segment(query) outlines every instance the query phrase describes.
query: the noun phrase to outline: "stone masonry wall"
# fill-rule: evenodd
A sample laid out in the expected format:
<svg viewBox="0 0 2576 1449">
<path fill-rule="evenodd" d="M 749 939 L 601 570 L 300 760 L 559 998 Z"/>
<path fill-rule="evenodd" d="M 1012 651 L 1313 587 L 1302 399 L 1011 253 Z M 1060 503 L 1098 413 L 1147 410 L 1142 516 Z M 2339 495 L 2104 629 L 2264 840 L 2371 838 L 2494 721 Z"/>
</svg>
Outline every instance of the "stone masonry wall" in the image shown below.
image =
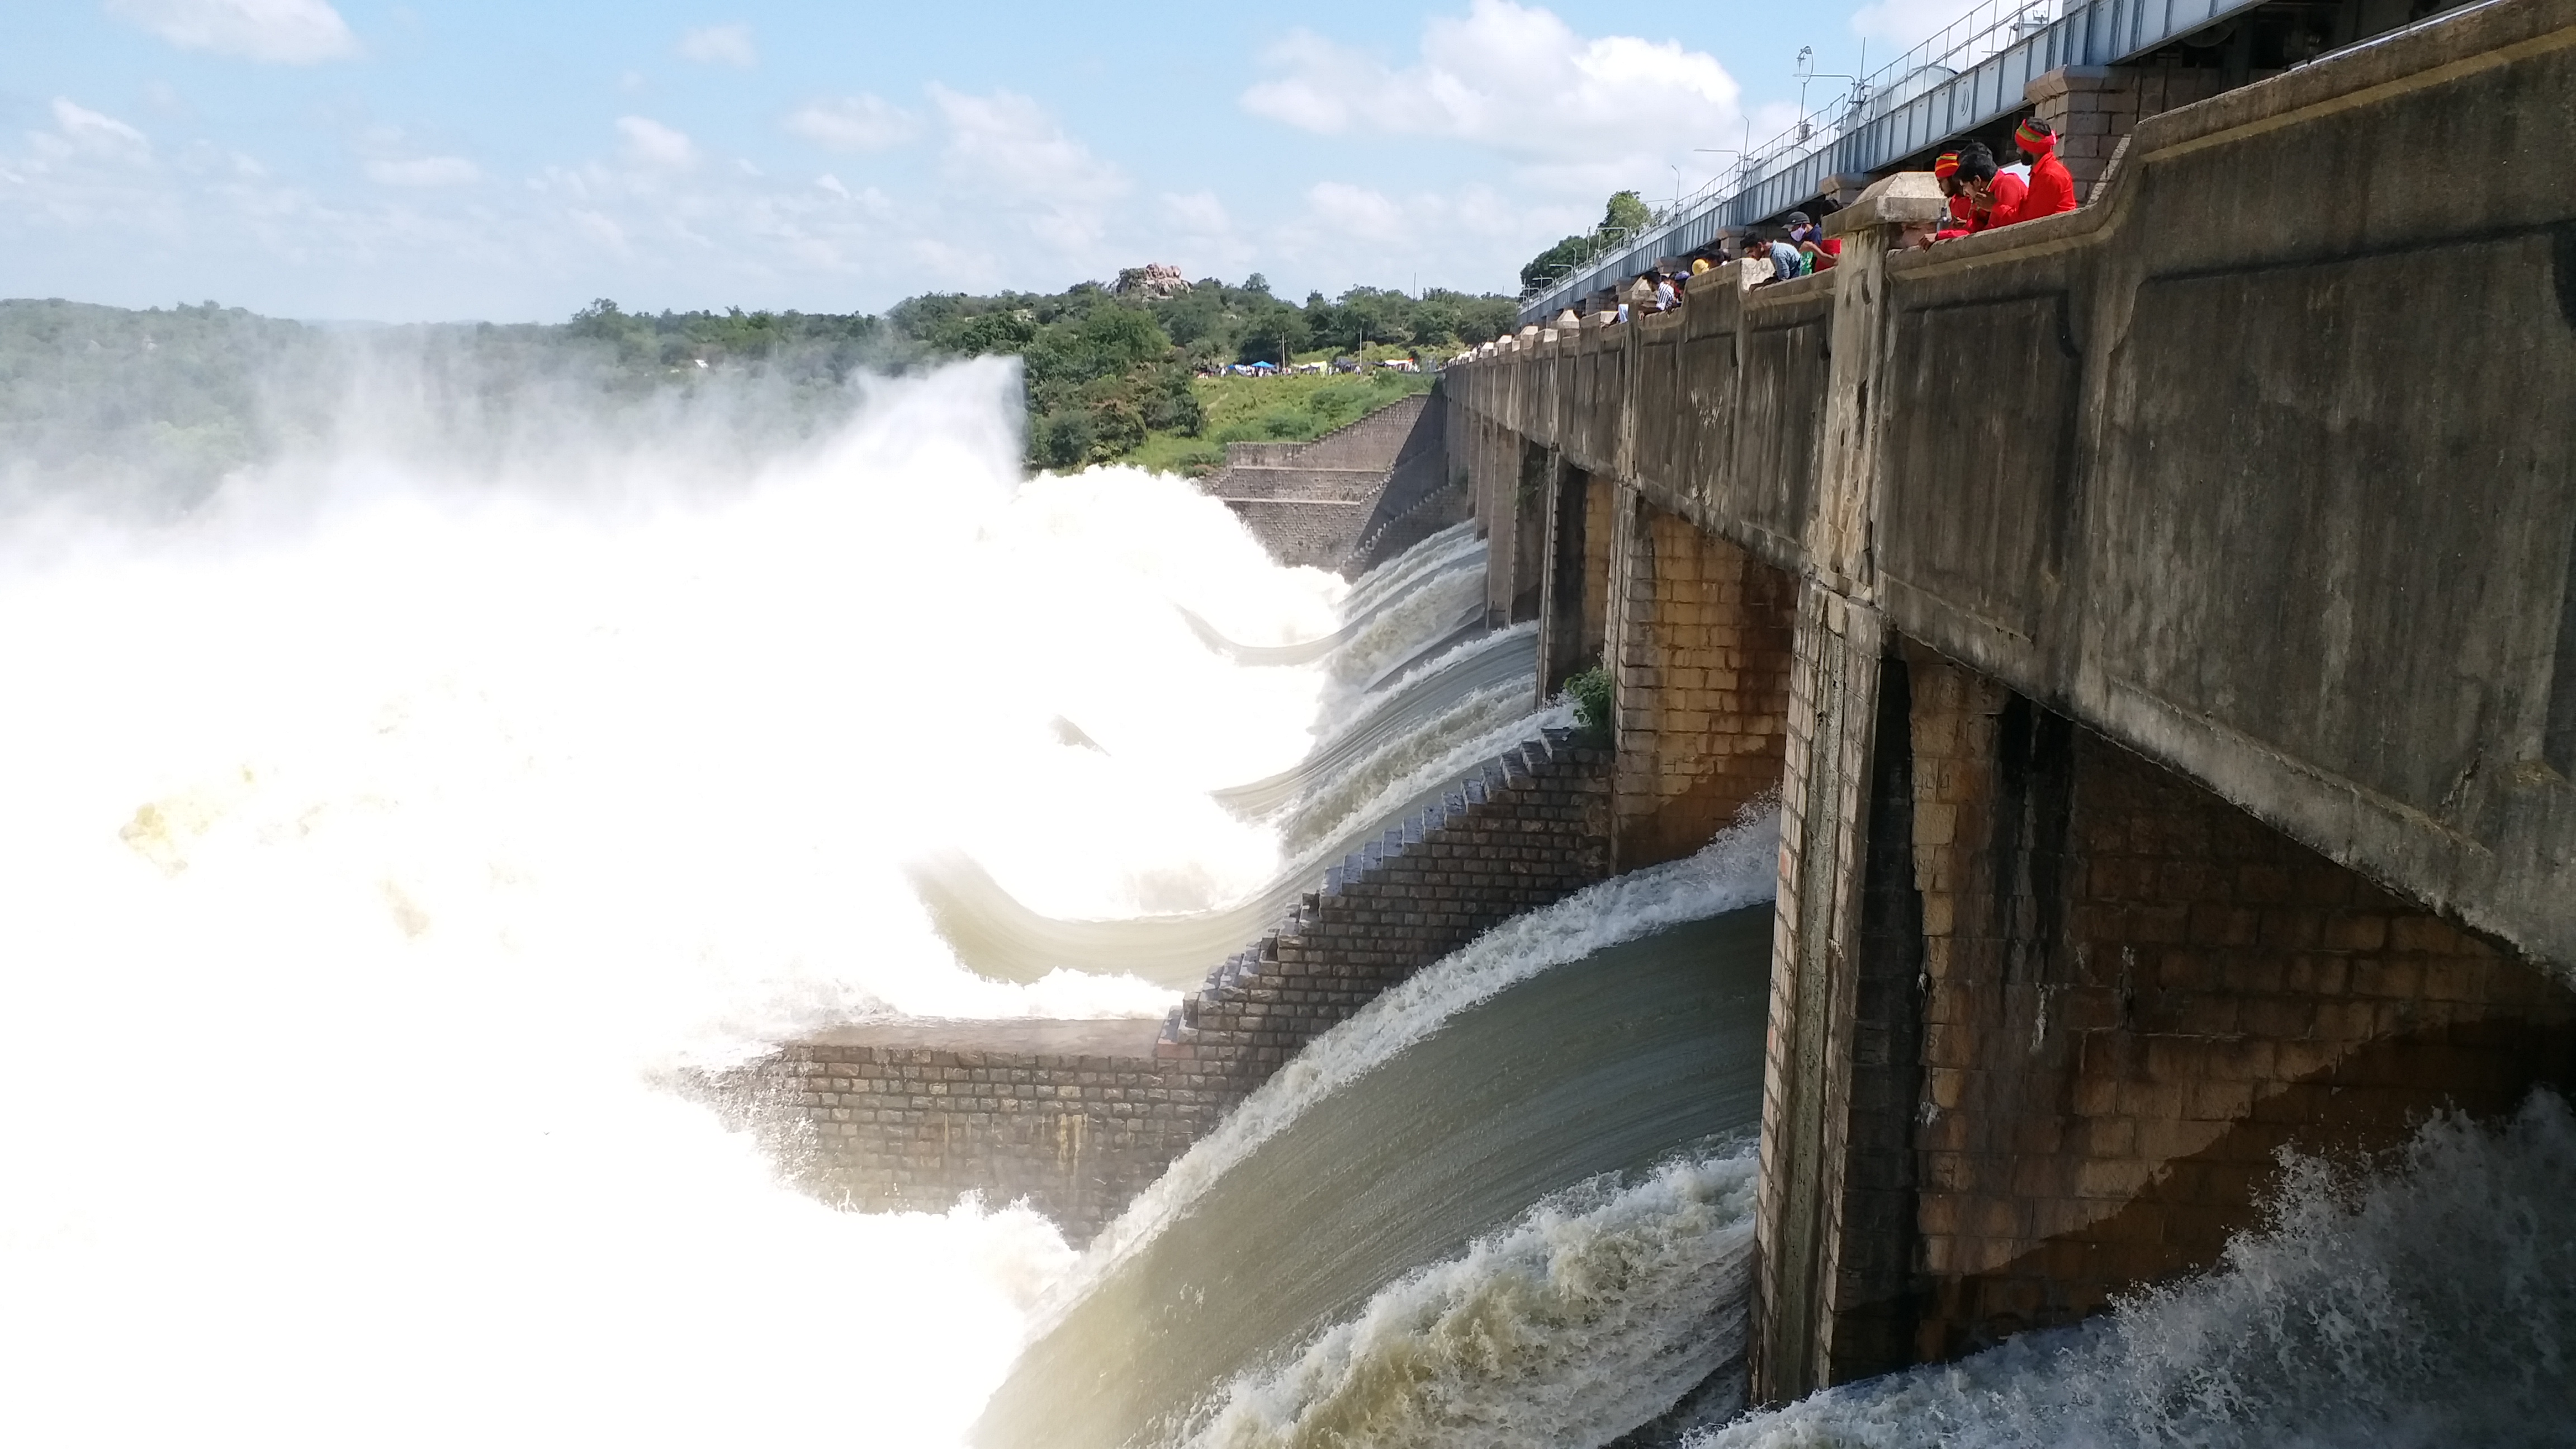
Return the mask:
<svg viewBox="0 0 2576 1449">
<path fill-rule="evenodd" d="M 1077 1238 L 1097 1230 L 1218 1119 L 1229 1084 L 1214 1074 L 1154 1059 L 1152 1022 L 1064 1024 L 1129 1028 L 1087 1050 L 1028 1050 L 1022 1023 L 896 1023 L 792 1044 L 719 1083 L 719 1100 L 759 1134 L 795 1183 L 825 1200 L 860 1211 L 943 1211 L 970 1191 L 997 1205 L 1023 1198 Z"/>
<path fill-rule="evenodd" d="M 2389 1146 L 2442 1106 L 2489 1113 L 2510 1110 L 2535 1083 L 2576 1083 L 2576 998 L 2538 968 L 2304 848 L 2195 785 L 1918 647 L 1912 650 L 1913 844 L 1923 926 L 1924 973 L 1918 1357 L 1948 1359 L 2022 1329 L 2064 1323 L 2100 1309 L 2112 1293 L 2209 1265 L 2230 1233 L 2248 1227 L 2280 1147 L 2362 1152 Z"/>
<path fill-rule="evenodd" d="M 1435 488 L 1369 531 L 1353 551 L 1348 571 L 1354 576 L 1391 560 L 1441 530 L 1469 520 L 1473 514 L 1473 498 L 1462 478 Z"/>
<path fill-rule="evenodd" d="M 1554 730 L 1499 757 L 1434 806 L 1332 868 L 1278 928 L 1224 964 L 1156 1030 L 1148 1023 L 1041 1023 L 1052 1030 L 1092 1029 L 1093 1039 L 1027 1049 L 1028 1022 L 888 1023 L 800 1042 L 705 1084 L 713 1097 L 771 1144 L 795 1181 L 828 1200 L 865 1211 L 941 1211 L 971 1190 L 996 1203 L 1025 1198 L 1078 1241 L 1089 1237 L 1301 1047 L 1384 991 L 1510 916 L 1554 901 L 1607 875 L 1607 755 Z"/>
<path fill-rule="evenodd" d="M 2108 67 L 2061 67 L 2031 81 L 2025 92 L 2037 116 L 2049 123 L 2061 137 L 2056 153 L 2073 178 L 2078 198 L 2087 197 L 2109 167 L 2118 146 L 2143 118 L 2214 96 L 2224 87 L 2224 75 L 2219 69 L 2156 65 Z"/>
<path fill-rule="evenodd" d="M 1227 502 L 1279 563 L 1335 569 L 1347 568 L 1364 535 L 1380 518 L 1379 507 L 1392 479 L 1402 475 L 1426 493 L 1437 482 L 1438 467 L 1425 468 L 1441 450 L 1447 412 L 1430 407 L 1430 397 L 1418 395 L 1402 399 L 1309 443 L 1229 443 L 1226 464 L 1200 483 L 1203 492 Z"/>
<path fill-rule="evenodd" d="M 1796 581 L 1729 542 L 1623 492 L 1627 505 L 1643 511 L 1628 535 L 1627 567 L 1611 571 L 1623 617 L 1617 633 L 1614 860 L 1622 872 L 1680 857 L 1702 847 L 1752 799 L 1777 790 L 1782 779 L 1797 591 Z"/>
<path fill-rule="evenodd" d="M 1215 1066 L 1247 1093 L 1315 1038 L 1388 989 L 1514 915 L 1546 905 L 1607 876 L 1607 755 L 1553 729 L 1539 741 L 1507 753 L 1436 806 L 1328 872 L 1322 889 L 1304 897 L 1280 928 L 1217 968 L 1204 988 L 1174 1011 L 1155 1050 L 1165 1060 Z"/>
</svg>

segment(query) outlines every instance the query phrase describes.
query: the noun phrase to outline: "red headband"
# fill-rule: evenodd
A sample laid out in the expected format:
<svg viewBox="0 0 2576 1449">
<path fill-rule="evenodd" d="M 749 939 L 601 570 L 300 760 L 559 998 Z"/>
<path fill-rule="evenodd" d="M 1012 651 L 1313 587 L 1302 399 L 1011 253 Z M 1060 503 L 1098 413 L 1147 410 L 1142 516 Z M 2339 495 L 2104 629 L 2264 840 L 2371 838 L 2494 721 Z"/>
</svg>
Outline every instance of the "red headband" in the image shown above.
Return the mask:
<svg viewBox="0 0 2576 1449">
<path fill-rule="evenodd" d="M 2034 121 L 2024 121 L 2015 131 L 2015 142 L 2021 149 L 2035 153 L 2043 153 L 2053 148 L 2056 139 L 2053 133 L 2036 129 Z"/>
<path fill-rule="evenodd" d="M 1956 175 L 1960 166 L 1958 154 L 1954 152 L 1940 154 L 1935 160 L 1932 169 L 1936 178 L 1946 180 Z"/>
</svg>

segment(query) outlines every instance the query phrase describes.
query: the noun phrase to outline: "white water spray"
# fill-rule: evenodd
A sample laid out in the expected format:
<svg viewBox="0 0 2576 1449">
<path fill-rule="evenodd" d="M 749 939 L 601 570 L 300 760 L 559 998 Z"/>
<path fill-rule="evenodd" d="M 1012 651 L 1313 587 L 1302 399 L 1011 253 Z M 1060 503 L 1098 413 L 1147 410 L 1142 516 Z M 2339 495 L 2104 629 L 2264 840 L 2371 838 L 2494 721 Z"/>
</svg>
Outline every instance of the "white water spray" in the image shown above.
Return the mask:
<svg viewBox="0 0 2576 1449">
<path fill-rule="evenodd" d="M 2576 1119 L 2560 1097 L 2536 1092 L 2513 1123 L 2487 1129 L 2453 1117 L 2428 1124 L 2398 1158 L 2371 1174 L 2350 1174 L 2313 1159 L 2292 1159 L 2267 1226 L 2232 1240 L 2219 1268 L 2204 1277 L 2146 1293 L 2072 1331 L 2027 1335 L 1955 1365 L 1921 1369 L 1837 1389 L 1694 1440 L 1692 1449 L 2035 1449 L 2045 1445 L 2086 1449 L 2309 1449 L 2563 1446 L 2571 1441 L 2570 1389 L 2576 1386 L 2576 1240 L 2567 1205 L 2576 1201 Z"/>
<path fill-rule="evenodd" d="M 969 850 L 1026 901 L 1069 915 L 1206 907 L 1269 878 L 1277 842 L 1209 801 L 1208 788 L 1278 772 L 1305 751 L 1326 682 L 1319 669 L 1245 667 L 1208 650 L 1172 605 L 1247 643 L 1290 644 L 1335 628 L 1341 580 L 1271 566 L 1226 510 L 1180 481 L 1115 470 L 1021 483 L 1008 421 L 1010 374 L 988 363 L 890 385 L 824 443 L 712 476 L 655 437 L 556 448 L 547 464 L 446 464 L 366 439 L 232 480 L 217 502 L 177 526 L 121 527 L 64 510 L 0 536 L 0 668 L 13 685 L 0 745 L 0 1107 L 12 1183 L 0 1213 L 0 1441 L 54 1445 L 247 1438 L 270 1444 L 738 1442 L 787 1435 L 909 1446 L 951 1442 L 1002 1370 L 1029 1302 L 1072 1258 L 1053 1228 L 1024 1211 L 869 1217 L 833 1213 L 780 1189 L 746 1143 L 649 1083 L 674 1064 L 727 1060 L 809 1024 L 867 1014 L 1160 1014 L 1170 995 L 1141 983 L 1068 976 L 1011 988 L 959 969 L 902 883 L 902 859 L 932 845 Z M 547 468 L 588 456 L 578 487 Z"/>
</svg>

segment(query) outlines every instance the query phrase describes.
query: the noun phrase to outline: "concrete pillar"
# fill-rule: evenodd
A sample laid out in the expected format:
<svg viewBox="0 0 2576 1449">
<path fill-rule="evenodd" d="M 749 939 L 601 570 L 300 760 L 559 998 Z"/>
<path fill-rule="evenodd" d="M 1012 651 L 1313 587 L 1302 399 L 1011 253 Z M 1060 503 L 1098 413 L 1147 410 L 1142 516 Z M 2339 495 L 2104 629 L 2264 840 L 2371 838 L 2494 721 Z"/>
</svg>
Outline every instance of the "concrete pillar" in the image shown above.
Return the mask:
<svg viewBox="0 0 2576 1449">
<path fill-rule="evenodd" d="M 2279 1150 L 2370 1152 L 2396 1146 L 2431 1111 L 2512 1112 L 2532 1086 L 2576 1079 L 2576 998 L 2539 968 L 2330 862 L 2192 783 L 1917 645 L 1906 648 L 1911 689 L 1913 870 L 1922 928 L 1922 1089 L 1913 1144 L 1887 1149 L 1921 1168 L 1914 1232 L 1904 1244 L 1921 1275 L 1904 1310 L 1915 1320 L 1910 1359 L 1934 1362 L 2100 1310 L 2112 1294 L 2210 1266 L 2230 1234 L 2252 1227 Z"/>
<path fill-rule="evenodd" d="M 1547 565 L 1540 610 L 1540 668 L 1537 696 L 1541 704 L 1554 697 L 1569 677 L 1599 662 L 1602 657 L 1611 503 L 1618 490 L 1612 485 L 1570 465 L 1557 468 L 1548 513 Z"/>
<path fill-rule="evenodd" d="M 1618 505 L 1627 526 L 1616 529 L 1618 555 L 1606 581 L 1616 615 L 1613 869 L 1625 871 L 1685 856 L 1708 842 L 1752 800 L 1777 791 L 1786 744 L 1789 682 L 1797 590 L 1795 577 L 1760 562 L 1733 544 L 1624 490 Z"/>
<path fill-rule="evenodd" d="M 1496 474 L 1494 521 L 1488 536 L 1486 624 L 1495 628 L 1538 619 L 1543 596 L 1545 554 L 1549 529 L 1547 513 L 1551 477 L 1558 464 L 1555 451 L 1513 434 L 1506 434 L 1506 446 Z"/>
<path fill-rule="evenodd" d="M 1856 1103 L 1866 1110 L 1886 1092 L 1884 1061 L 1855 1061 L 1854 1050 L 1863 986 L 1861 913 L 1880 712 L 1883 636 L 1869 547 L 1891 321 L 1884 263 L 1904 227 L 1938 215 L 1944 200 L 1930 174 L 1906 173 L 1878 182 L 1825 226 L 1845 241 L 1836 286 L 1824 439 L 1806 542 L 1810 573 L 1798 604 L 1782 790 L 1783 827 L 1763 1129 L 1763 1186 L 1756 1219 L 1759 1250 L 1752 1351 L 1753 1394 L 1758 1402 L 1783 1402 L 1834 1382 L 1835 1310 L 1876 1292 L 1880 1284 L 1841 1280 L 1848 1229 L 1883 1206 L 1869 1185 L 1846 1183 Z"/>
<path fill-rule="evenodd" d="M 1785 1402 L 1831 1383 L 1826 1336 L 1833 1267 L 1839 1246 L 1858 972 L 1860 885 L 1877 722 L 1884 627 L 1876 610 L 1810 584 L 1800 597 L 1782 793 L 1782 836 L 1761 1144 L 1761 1185 L 1756 1228 L 1760 1260 L 1754 1308 L 1751 1385 L 1757 1403 Z"/>
</svg>

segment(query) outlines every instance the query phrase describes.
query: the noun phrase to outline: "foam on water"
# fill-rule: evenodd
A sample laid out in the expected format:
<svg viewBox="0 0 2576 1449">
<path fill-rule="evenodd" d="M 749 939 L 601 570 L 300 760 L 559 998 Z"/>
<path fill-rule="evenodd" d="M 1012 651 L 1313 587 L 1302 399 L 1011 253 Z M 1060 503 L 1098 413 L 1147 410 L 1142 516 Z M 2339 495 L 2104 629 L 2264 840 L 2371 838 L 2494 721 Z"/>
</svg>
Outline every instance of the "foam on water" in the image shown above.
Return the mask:
<svg viewBox="0 0 2576 1449">
<path fill-rule="evenodd" d="M 1052 1293 L 1048 1320 L 1194 1204 L 1209 1187 L 1312 1106 L 1441 1028 L 1448 1019 L 1521 981 L 1611 946 L 1770 898 L 1776 870 L 1778 815 L 1775 808 L 1750 818 L 1692 857 L 1604 882 L 1544 909 L 1514 918 L 1384 994 L 1306 1048 L 1235 1108 L 1213 1133 L 1195 1144 L 1094 1241 L 1080 1270 Z"/>
<path fill-rule="evenodd" d="M 1304 754 L 1329 682 L 1322 668 L 1247 668 L 1208 650 L 1173 605 L 1240 639 L 1296 641 L 1337 627 L 1343 582 L 1270 565 L 1227 508 L 1180 481 L 1121 470 L 1022 480 L 1011 373 L 990 362 L 878 387 L 849 423 L 789 451 L 733 457 L 651 431 L 442 453 L 440 427 L 348 425 L 331 448 L 231 480 L 215 502 L 174 524 L 104 520 L 57 497 L 0 530 L 0 801 L 0 1126 L 10 1181 L 0 1212 L 0 1441 L 49 1445 L 254 1438 L 266 1443 L 737 1442 L 792 1436 L 916 1446 L 951 1442 L 1003 1368 L 1030 1302 L 1073 1261 L 1055 1230 L 1024 1210 L 874 1217 L 831 1213 L 780 1188 L 749 1145 L 649 1083 L 675 1063 L 725 1061 L 815 1023 L 875 1013 L 1159 1016 L 1171 994 L 1138 981 L 1075 976 L 1004 986 L 960 968 L 908 891 L 901 866 L 926 847 L 970 851 L 1023 898 L 1077 915 L 1202 908 L 1266 882 L 1280 866 L 1276 834 L 1209 801 L 1209 788 L 1278 771 Z"/>
<path fill-rule="evenodd" d="M 1283 859 L 1265 883 L 1214 908 L 1103 919 L 1051 916 L 1021 903 L 987 868 L 962 852 L 926 853 L 909 868 L 913 885 L 960 959 L 985 976 L 1007 981 L 1037 982 L 1064 971 L 1124 974 L 1180 991 L 1199 987 L 1211 967 L 1278 922 L 1300 893 L 1316 888 L 1327 868 L 1424 809 L 1503 751 L 1572 719 L 1567 705 L 1533 712 L 1532 636 L 1521 631 L 1488 635 L 1448 650 L 1369 716 L 1366 729 L 1332 731 L 1301 764 L 1249 786 L 1212 791 L 1209 798 L 1270 832 Z"/>
<path fill-rule="evenodd" d="M 1311 1449 L 1350 1444 L 1400 1449 L 1566 1449 L 1652 1418 L 1743 1353 L 1756 1174 L 1753 1150 L 1740 1144 L 1734 1150 L 1681 1157 L 1630 1186 L 1603 1177 L 1549 1196 L 1507 1230 L 1480 1239 L 1458 1258 L 1418 1271 L 1377 1294 L 1360 1315 L 1317 1336 L 1281 1365 L 1238 1378 L 1204 1428 L 1187 1438 L 1188 1449 Z"/>
<path fill-rule="evenodd" d="M 2026 1336 L 1954 1365 L 1916 1370 L 1832 1391 L 1693 1440 L 1693 1449 L 1835 1449 L 2207 1446 L 2211 1449 L 2304 1449 L 2562 1446 L 2576 1441 L 2576 1153 L 2576 1122 L 2563 1099 L 2542 1091 L 2511 1124 L 2489 1128 L 2452 1118 L 2429 1123 L 2396 1161 L 2361 1177 L 2293 1158 L 2267 1227 L 2234 1240 L 2212 1274 L 2142 1295 L 2076 1330 Z"/>
</svg>

